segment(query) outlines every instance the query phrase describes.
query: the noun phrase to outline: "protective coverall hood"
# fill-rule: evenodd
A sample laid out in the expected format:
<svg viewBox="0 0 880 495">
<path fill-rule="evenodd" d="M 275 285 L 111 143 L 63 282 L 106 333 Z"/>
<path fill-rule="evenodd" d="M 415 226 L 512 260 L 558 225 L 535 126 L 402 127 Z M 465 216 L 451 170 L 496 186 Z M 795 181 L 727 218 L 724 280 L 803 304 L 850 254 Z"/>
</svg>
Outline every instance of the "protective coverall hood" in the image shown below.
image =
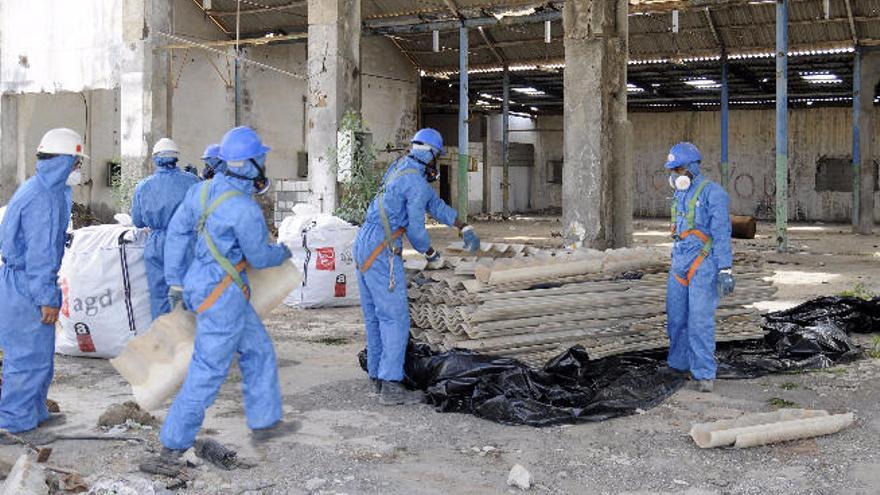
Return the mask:
<svg viewBox="0 0 880 495">
<path fill-rule="evenodd" d="M 171 169 L 176 167 L 178 161 L 178 157 L 164 156 L 154 156 L 153 159 L 154 164 L 159 168 Z"/>
<path fill-rule="evenodd" d="M 43 160 L 37 160 L 36 169 L 38 179 L 46 188 L 53 189 L 63 187 L 67 187 L 66 182 L 68 177 L 72 171 L 77 158 L 72 155 L 56 155 L 55 157 Z"/>
</svg>

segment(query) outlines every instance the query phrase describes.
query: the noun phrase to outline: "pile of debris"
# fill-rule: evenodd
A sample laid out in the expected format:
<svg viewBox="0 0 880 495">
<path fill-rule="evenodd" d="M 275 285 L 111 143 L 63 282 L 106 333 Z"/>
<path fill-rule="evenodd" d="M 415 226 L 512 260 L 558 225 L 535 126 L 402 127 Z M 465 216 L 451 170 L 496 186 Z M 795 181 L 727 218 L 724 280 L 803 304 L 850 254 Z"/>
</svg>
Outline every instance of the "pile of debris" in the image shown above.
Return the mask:
<svg viewBox="0 0 880 495">
<path fill-rule="evenodd" d="M 516 358 L 532 365 L 540 365 L 574 345 L 582 345 L 593 359 L 645 350 L 667 347 L 665 307 L 668 255 L 646 248 L 631 248 L 603 251 L 587 250 L 540 250 L 519 245 L 489 244 L 482 247 L 478 258 L 447 257 L 447 269 L 418 272 L 423 266 L 415 261 L 407 266 L 418 271 L 410 277 L 410 312 L 414 339 L 428 344 L 435 350 L 463 349 Z M 758 258 L 737 258 L 737 288 L 733 295 L 722 300 L 718 312 L 717 340 L 721 342 L 753 339 L 763 336 L 759 311 L 745 306 L 772 296 L 775 290 L 768 281 Z M 461 244 L 452 244 L 445 252 L 461 252 Z"/>
</svg>

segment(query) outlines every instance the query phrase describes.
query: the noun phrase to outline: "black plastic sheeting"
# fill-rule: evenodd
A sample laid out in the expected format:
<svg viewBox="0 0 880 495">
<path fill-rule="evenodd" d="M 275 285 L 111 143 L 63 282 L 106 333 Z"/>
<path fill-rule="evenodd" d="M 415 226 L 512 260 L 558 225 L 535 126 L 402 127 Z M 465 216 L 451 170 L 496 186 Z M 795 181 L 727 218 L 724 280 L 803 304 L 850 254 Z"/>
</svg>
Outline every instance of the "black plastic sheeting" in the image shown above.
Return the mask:
<svg viewBox="0 0 880 495">
<path fill-rule="evenodd" d="M 532 368 L 516 360 L 461 350 L 434 352 L 425 344 L 411 344 L 407 351 L 405 367 L 406 382 L 409 386 L 425 390 L 428 401 L 439 411 L 468 413 L 503 424 L 542 426 L 597 421 L 628 415 L 655 407 L 685 384 L 685 377 L 668 369 L 665 364 L 665 352 L 617 356 L 591 361 L 583 347 L 575 345 L 540 368 Z M 869 300 L 840 297 L 822 297 L 788 310 L 765 315 L 763 327 L 767 332 L 764 339 L 725 345 L 718 350 L 718 378 L 750 378 L 777 372 L 829 367 L 857 359 L 863 352 L 848 334 L 880 331 L 880 298 Z M 362 368 L 366 369 L 365 351 L 360 356 Z"/>
</svg>

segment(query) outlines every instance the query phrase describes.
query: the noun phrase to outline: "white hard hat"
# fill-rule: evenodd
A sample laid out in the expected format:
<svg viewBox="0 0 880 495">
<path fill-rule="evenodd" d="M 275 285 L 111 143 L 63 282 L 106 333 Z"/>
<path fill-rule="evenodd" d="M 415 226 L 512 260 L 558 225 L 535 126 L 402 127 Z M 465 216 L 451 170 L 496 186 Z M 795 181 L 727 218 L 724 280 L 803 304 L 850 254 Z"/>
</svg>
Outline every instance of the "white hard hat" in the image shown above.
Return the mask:
<svg viewBox="0 0 880 495">
<path fill-rule="evenodd" d="M 37 148 L 37 153 L 51 154 L 70 155 L 82 157 L 88 159 L 89 157 L 84 154 L 83 138 L 76 132 L 67 128 L 57 128 L 49 131 L 43 136 Z"/>
<path fill-rule="evenodd" d="M 153 148 L 152 154 L 155 156 L 161 154 L 164 156 L 178 156 L 180 151 L 178 147 L 174 141 L 168 138 L 160 138 L 155 144 Z"/>
</svg>

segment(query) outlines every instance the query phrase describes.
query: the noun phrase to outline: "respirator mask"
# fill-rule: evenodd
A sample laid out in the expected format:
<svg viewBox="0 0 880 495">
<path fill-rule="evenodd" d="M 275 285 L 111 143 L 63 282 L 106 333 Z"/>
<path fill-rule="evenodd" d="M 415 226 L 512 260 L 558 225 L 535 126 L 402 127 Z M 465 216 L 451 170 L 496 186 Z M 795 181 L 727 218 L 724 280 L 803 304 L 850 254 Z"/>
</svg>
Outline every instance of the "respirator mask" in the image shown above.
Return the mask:
<svg viewBox="0 0 880 495">
<path fill-rule="evenodd" d="M 426 167 L 424 172 L 426 181 L 430 183 L 435 182 L 439 179 L 440 175 L 439 165 L 437 164 L 439 152 L 432 147 L 431 146 L 419 143 L 413 143 L 413 151 L 429 151 L 431 154 L 431 158 L 430 162 L 425 162 L 413 154 L 411 157 Z"/>
<path fill-rule="evenodd" d="M 691 180 L 689 176 L 676 174 L 671 174 L 669 177 L 669 183 L 670 187 L 676 190 L 681 191 L 685 191 L 690 188 L 691 184 Z"/>
<path fill-rule="evenodd" d="M 264 195 L 267 193 L 270 187 L 270 182 L 265 173 L 265 166 L 259 162 L 264 162 L 264 157 L 263 160 L 249 159 L 246 162 L 252 163 L 258 171 L 258 175 L 255 177 L 247 177 L 233 172 L 232 169 L 243 165 L 236 166 L 230 163 L 225 175 L 240 179 L 252 181 L 255 189 L 255 194 L 259 196 Z"/>
</svg>

